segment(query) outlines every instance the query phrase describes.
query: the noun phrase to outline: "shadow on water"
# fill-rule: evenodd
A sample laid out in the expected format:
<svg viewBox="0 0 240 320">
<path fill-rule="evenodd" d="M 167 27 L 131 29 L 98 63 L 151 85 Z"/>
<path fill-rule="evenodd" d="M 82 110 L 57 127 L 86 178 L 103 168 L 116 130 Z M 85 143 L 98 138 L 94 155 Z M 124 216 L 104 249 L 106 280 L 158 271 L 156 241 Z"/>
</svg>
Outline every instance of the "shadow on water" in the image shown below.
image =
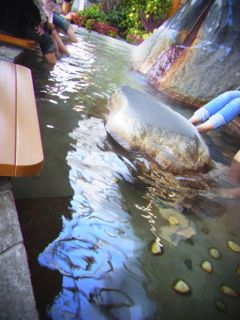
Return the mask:
<svg viewBox="0 0 240 320">
<path fill-rule="evenodd" d="M 51 71 L 41 63 L 37 64 L 38 56 L 26 56 L 24 63 L 33 70 L 45 157 L 45 166 L 40 176 L 34 178 L 14 179 L 13 183 L 18 211 L 27 250 L 37 304 L 42 319 L 173 319 L 181 318 L 188 319 L 237 319 L 240 310 L 239 299 L 222 294 L 219 289 L 223 284 L 239 291 L 239 274 L 235 271 L 239 263 L 239 254 L 232 251 L 226 246 L 229 239 L 239 244 L 239 202 L 217 198 L 213 193 L 214 188 L 226 185 L 227 171 L 231 158 L 239 146 L 238 140 L 220 130 L 203 136 L 210 147 L 215 167 L 210 173 L 200 176 L 175 176 L 159 170 L 148 171 L 149 163 L 136 154 L 126 154 L 107 137 L 104 127 L 104 118 L 108 112 L 107 99 L 119 85 L 126 84 L 162 98 L 160 94 L 151 89 L 142 77 L 131 70 L 129 64 L 132 47 L 126 43 L 78 30 L 79 43 L 69 46 L 71 57 L 61 59 Z M 173 284 L 179 279 L 186 281 L 191 288 L 191 294 L 187 296 L 181 295 L 173 290 Z M 207 273 L 200 268 L 204 259 L 212 263 L 213 273 Z M 153 255 L 153 244 L 163 243 L 164 250 L 161 255 Z M 193 111 L 177 105 L 171 105 L 188 118 Z M 221 254 L 220 260 L 213 257 L 208 253 L 211 247 L 217 248 Z M 221 307 L 216 308 L 216 300 Z"/>
</svg>

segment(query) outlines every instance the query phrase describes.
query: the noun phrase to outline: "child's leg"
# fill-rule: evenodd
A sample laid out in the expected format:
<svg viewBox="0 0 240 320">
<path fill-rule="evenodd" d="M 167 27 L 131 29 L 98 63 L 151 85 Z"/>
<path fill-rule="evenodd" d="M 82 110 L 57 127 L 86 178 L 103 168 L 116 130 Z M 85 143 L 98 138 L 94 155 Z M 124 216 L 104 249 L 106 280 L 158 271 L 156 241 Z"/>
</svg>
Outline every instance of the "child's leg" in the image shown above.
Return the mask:
<svg viewBox="0 0 240 320">
<path fill-rule="evenodd" d="M 53 40 L 57 47 L 59 52 L 65 54 L 70 55 L 70 54 L 66 47 L 59 36 L 58 35 L 56 31 L 57 30 L 53 30 L 51 35 Z"/>
<path fill-rule="evenodd" d="M 72 42 L 78 42 L 78 40 L 70 23 L 70 22 L 60 15 L 59 15 L 55 13 L 53 15 L 53 23 L 56 27 L 61 29 L 68 34 L 69 37 Z"/>
<path fill-rule="evenodd" d="M 224 120 L 224 123 L 220 125 L 227 124 L 230 122 L 239 115 L 240 115 L 240 95 L 239 97 L 232 100 L 223 108 L 217 113 L 222 116 Z M 217 126 L 218 128 L 219 126 L 219 125 Z"/>
<path fill-rule="evenodd" d="M 69 37 L 72 42 L 78 42 L 78 40 L 71 25 L 70 25 L 67 31 L 67 33 Z"/>
<path fill-rule="evenodd" d="M 214 129 L 218 128 L 229 123 L 230 122 L 240 114 L 240 98 L 236 98 L 236 99 L 231 100 L 227 105 L 218 112 L 210 117 L 207 121 L 197 127 L 198 131 L 201 132 L 205 132 Z"/>
<path fill-rule="evenodd" d="M 49 33 L 45 30 L 44 29 L 44 33 L 41 35 L 37 34 L 34 28 L 27 27 L 25 35 L 28 38 L 36 40 L 39 44 L 43 55 L 48 62 L 54 64 L 56 63 L 56 54 L 57 50 L 56 46 Z"/>
<path fill-rule="evenodd" d="M 198 122 L 203 122 L 216 113 L 227 105 L 231 100 L 236 98 L 240 98 L 240 91 L 228 91 L 218 96 L 214 99 L 209 102 L 201 108 L 197 110 L 189 120 L 194 124 Z"/>
</svg>

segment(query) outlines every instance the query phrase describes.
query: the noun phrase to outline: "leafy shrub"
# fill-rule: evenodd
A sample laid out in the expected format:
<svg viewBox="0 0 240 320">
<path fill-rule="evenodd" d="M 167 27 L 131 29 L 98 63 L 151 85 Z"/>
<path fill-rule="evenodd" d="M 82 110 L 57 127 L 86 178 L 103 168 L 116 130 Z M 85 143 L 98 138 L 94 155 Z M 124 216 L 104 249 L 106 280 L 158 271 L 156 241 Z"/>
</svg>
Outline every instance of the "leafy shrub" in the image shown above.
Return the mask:
<svg viewBox="0 0 240 320">
<path fill-rule="evenodd" d="M 99 5 L 92 5 L 88 7 L 80 11 L 79 11 L 78 15 L 81 17 L 82 16 L 87 17 L 89 19 L 93 19 L 98 22 L 106 22 L 106 15 L 101 9 Z"/>
<path fill-rule="evenodd" d="M 95 30 L 101 33 L 111 36 L 115 36 L 120 35 L 128 41 L 132 43 L 140 43 L 144 38 L 144 34 L 152 32 L 164 22 L 168 14 L 171 0 L 103 0 L 101 5 L 91 5 L 78 13 L 79 20 L 75 19 L 76 23 L 81 26 L 85 26 L 89 30 Z M 94 25 L 97 23 L 103 23 L 104 28 L 100 25 Z"/>
<path fill-rule="evenodd" d="M 126 37 L 126 41 L 130 43 L 138 45 L 139 44 L 143 42 L 144 40 L 141 36 L 132 34 L 128 34 Z"/>
<path fill-rule="evenodd" d="M 125 35 L 133 32 L 133 30 L 144 31 L 151 32 L 163 22 L 167 17 L 169 11 L 171 0 L 122 0 L 115 10 L 108 10 L 106 13 L 107 17 L 107 21 L 114 26 L 120 29 Z"/>
<path fill-rule="evenodd" d="M 118 29 L 105 23 L 99 22 L 95 22 L 94 26 L 94 30 L 102 34 L 107 35 L 111 37 L 117 37 L 119 32 Z"/>
<path fill-rule="evenodd" d="M 94 30 L 94 26 L 96 21 L 93 19 L 87 19 L 87 21 L 85 23 L 85 28 L 90 31 L 93 30 Z"/>
</svg>

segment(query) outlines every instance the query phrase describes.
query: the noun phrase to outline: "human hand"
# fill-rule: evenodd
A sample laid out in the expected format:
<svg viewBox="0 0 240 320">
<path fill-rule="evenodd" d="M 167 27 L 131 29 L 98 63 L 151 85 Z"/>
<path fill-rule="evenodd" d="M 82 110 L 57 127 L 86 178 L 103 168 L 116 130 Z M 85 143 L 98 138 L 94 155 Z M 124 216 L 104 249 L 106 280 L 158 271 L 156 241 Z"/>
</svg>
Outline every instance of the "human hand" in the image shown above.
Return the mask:
<svg viewBox="0 0 240 320">
<path fill-rule="evenodd" d="M 42 25 L 40 23 L 39 25 L 35 26 L 35 30 L 38 35 L 41 36 L 44 34 L 44 30 Z"/>
</svg>

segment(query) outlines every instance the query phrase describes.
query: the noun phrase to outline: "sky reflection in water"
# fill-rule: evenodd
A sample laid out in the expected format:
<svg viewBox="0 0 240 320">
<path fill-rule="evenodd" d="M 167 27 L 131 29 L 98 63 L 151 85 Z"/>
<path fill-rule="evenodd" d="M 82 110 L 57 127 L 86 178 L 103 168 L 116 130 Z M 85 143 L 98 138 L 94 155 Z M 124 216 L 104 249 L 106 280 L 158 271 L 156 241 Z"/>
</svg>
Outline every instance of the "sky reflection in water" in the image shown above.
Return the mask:
<svg viewBox="0 0 240 320">
<path fill-rule="evenodd" d="M 143 284 L 146 280 L 140 266 L 138 258 L 141 254 L 141 250 L 144 244 L 135 234 L 132 228 L 128 213 L 123 210 L 121 203 L 121 197 L 117 182 L 118 178 L 131 179 L 128 169 L 124 163 L 117 155 L 110 151 L 102 151 L 104 141 L 106 135 L 102 120 L 92 118 L 80 122 L 79 127 L 74 130 L 71 135 L 76 141 L 75 150 L 70 152 L 67 159 L 70 167 L 70 182 L 75 194 L 71 202 L 73 218 L 69 221 L 63 219 L 63 230 L 58 238 L 46 248 L 46 250 L 38 257 L 41 264 L 50 268 L 59 270 L 63 275 L 63 290 L 56 299 L 50 311 L 52 319 L 63 319 L 67 314 L 69 319 L 102 319 L 104 313 L 107 318 L 128 319 L 144 319 L 148 317 L 152 317 L 155 307 L 146 295 Z"/>
</svg>

